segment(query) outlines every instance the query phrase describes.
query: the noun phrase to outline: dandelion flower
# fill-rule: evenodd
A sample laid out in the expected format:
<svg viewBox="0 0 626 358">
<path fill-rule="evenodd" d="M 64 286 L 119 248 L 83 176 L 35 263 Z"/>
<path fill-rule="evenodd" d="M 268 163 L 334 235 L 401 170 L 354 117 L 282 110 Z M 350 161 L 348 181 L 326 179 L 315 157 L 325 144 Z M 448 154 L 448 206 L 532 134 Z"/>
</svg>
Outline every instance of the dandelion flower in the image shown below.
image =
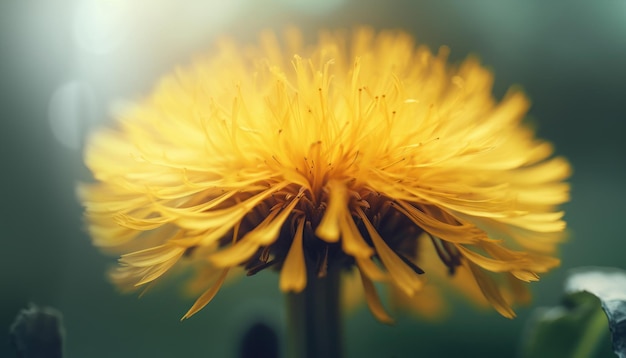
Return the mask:
<svg viewBox="0 0 626 358">
<path fill-rule="evenodd" d="M 204 292 L 185 316 L 190 317 L 214 297 L 233 268 L 243 267 L 250 275 L 269 267 L 279 271 L 281 291 L 298 292 L 331 270 L 357 270 L 370 310 L 382 322 L 392 321 L 379 298 L 377 283 L 386 283 L 409 300 L 418 294 L 429 277 L 428 261 L 446 270 L 451 280 L 462 276 L 461 285 L 474 285 L 502 316 L 514 317 L 511 305 L 527 297 L 524 285 L 560 263 L 554 254 L 566 225 L 557 206 L 568 200 L 569 162 L 553 155 L 552 144 L 535 138 L 532 129 L 521 123 L 530 104 L 524 94 L 512 88 L 499 102 L 491 95 L 493 76 L 472 57 L 457 66 L 448 66 L 446 48 L 434 54 L 403 32 L 377 32 L 362 28 L 350 33 L 322 33 L 314 46 L 306 46 L 298 30 L 287 31 L 281 39 L 269 32 L 261 36 L 259 46 L 242 46 L 225 39 L 208 55 L 162 78 L 153 93 L 119 116 L 114 126 L 95 132 L 88 143 L 85 160 L 96 181 L 79 187 L 93 243 L 105 251 L 122 255 L 112 279 L 124 288 L 145 286 L 187 262 L 194 263 Z"/>
</svg>

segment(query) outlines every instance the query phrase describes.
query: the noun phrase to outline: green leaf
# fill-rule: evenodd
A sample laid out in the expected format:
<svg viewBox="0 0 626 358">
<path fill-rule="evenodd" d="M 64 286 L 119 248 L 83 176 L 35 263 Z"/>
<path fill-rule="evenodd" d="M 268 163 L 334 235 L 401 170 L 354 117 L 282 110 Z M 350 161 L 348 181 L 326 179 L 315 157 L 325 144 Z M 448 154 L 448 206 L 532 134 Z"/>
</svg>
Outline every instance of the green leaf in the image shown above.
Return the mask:
<svg viewBox="0 0 626 358">
<path fill-rule="evenodd" d="M 527 330 L 522 355 L 524 357 L 569 357 L 577 358 L 600 357 L 613 357 L 626 358 L 626 272 L 618 269 L 589 267 L 572 270 L 565 283 L 565 296 L 561 305 L 551 308 L 540 308 L 536 310 Z M 611 350 L 610 337 L 613 342 L 613 354 Z"/>
<path fill-rule="evenodd" d="M 588 292 L 596 296 L 600 300 L 602 307 L 608 319 L 609 329 L 611 333 L 614 351 L 619 358 L 626 358 L 626 271 L 613 268 L 587 268 L 574 270 L 566 282 L 566 293 Z"/>
</svg>

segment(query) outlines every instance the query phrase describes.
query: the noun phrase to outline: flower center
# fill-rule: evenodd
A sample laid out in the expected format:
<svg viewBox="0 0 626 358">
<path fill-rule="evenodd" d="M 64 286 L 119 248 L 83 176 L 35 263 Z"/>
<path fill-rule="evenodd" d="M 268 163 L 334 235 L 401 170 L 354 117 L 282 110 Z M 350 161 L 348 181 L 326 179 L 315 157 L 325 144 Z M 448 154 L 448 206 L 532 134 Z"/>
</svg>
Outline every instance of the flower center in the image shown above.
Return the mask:
<svg viewBox="0 0 626 358">
<path fill-rule="evenodd" d="M 329 193 L 325 186 L 327 175 L 321 175 L 322 179 L 317 185 L 315 164 L 312 159 L 309 168 L 312 187 L 320 186 L 318 191 L 311 191 L 293 184 L 286 187 L 261 203 L 244 217 L 238 229 L 240 238 L 258 227 L 277 210 L 284 209 L 298 196 L 298 201 L 282 226 L 276 240 L 270 245 L 261 247 L 247 261 L 242 263 L 248 275 L 253 275 L 269 267 L 281 269 L 297 235 L 298 223 L 303 221 L 302 236 L 302 246 L 307 269 L 320 277 L 324 277 L 330 266 L 337 268 L 352 268 L 355 264 L 354 256 L 346 252 L 341 242 L 321 239 L 316 232 L 322 223 L 325 213 L 329 210 L 333 210 Z M 347 198 L 346 205 L 357 234 L 374 251 L 373 258 L 382 266 L 380 257 L 372 240 L 371 234 L 362 219 L 363 215 L 392 251 L 396 255 L 417 273 L 424 273 L 415 263 L 418 253 L 419 237 L 424 231 L 413 223 L 403 214 L 393 207 L 391 199 L 365 188 L 351 187 L 355 180 L 347 181 Z M 458 254 L 451 254 L 452 247 L 439 239 L 431 238 L 440 245 L 438 251 L 452 274 L 458 262 Z M 222 246 L 232 245 L 232 235 L 226 235 L 221 241 Z"/>
</svg>

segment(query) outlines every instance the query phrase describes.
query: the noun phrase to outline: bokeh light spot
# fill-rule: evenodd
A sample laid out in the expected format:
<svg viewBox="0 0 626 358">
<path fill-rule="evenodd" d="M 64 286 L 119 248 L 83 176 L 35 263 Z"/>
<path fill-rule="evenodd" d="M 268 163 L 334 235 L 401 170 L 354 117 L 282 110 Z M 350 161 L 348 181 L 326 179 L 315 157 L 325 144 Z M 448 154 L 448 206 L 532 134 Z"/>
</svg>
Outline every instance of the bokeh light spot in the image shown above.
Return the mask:
<svg viewBox="0 0 626 358">
<path fill-rule="evenodd" d="M 88 52 L 99 54 L 105 54 L 111 52 L 117 48 L 128 35 L 127 27 L 123 25 L 127 20 L 130 8 L 127 2 L 111 0 L 107 1 L 103 0 L 87 0 L 79 3 L 75 9 L 74 20 L 74 36 L 80 48 Z"/>
<path fill-rule="evenodd" d="M 78 81 L 70 81 L 58 87 L 52 95 L 49 103 L 48 110 L 49 121 L 53 134 L 58 141 L 65 146 L 72 149 L 78 149 L 81 143 L 81 139 L 88 125 L 95 121 L 96 111 L 96 98 L 94 92 L 90 86 L 86 83 Z"/>
</svg>

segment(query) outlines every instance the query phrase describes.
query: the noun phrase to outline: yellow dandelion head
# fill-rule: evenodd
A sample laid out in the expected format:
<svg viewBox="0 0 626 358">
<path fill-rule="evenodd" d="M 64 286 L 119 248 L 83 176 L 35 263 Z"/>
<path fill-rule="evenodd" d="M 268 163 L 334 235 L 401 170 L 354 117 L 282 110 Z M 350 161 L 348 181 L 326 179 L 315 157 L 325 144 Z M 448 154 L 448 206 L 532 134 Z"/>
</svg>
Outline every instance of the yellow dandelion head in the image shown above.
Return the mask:
<svg viewBox="0 0 626 358">
<path fill-rule="evenodd" d="M 250 275 L 270 266 L 280 271 L 280 290 L 300 292 L 309 280 L 324 276 L 329 270 L 358 270 L 370 310 L 382 321 L 391 321 L 380 303 L 374 282 L 386 282 L 406 300 L 416 296 L 429 276 L 428 266 L 446 270 L 449 276 L 466 278 L 461 285 L 474 286 L 503 316 L 512 317 L 511 303 L 526 296 L 521 283 L 533 281 L 560 262 L 553 256 L 566 224 L 556 206 L 568 200 L 569 163 L 561 158 L 552 158 L 552 145 L 534 138 L 533 131 L 521 123 L 529 104 L 522 92 L 512 90 L 499 103 L 491 95 L 493 76 L 472 57 L 456 67 L 448 66 L 446 48 L 433 55 L 426 47 L 416 47 L 411 37 L 403 32 L 380 32 L 362 28 L 351 32 L 322 33 L 316 46 L 306 46 L 297 30 L 290 30 L 279 40 L 273 33 L 262 34 L 259 46 L 244 47 L 225 39 L 207 56 L 162 78 L 152 94 L 119 117 L 114 127 L 95 132 L 86 149 L 86 162 L 97 182 L 79 188 L 93 242 L 107 252 L 121 253 L 120 264 L 112 278 L 123 287 L 135 288 L 152 282 L 186 261 L 193 262 L 206 289 L 185 317 L 198 311 L 213 298 L 233 267 L 244 267 Z"/>
</svg>

